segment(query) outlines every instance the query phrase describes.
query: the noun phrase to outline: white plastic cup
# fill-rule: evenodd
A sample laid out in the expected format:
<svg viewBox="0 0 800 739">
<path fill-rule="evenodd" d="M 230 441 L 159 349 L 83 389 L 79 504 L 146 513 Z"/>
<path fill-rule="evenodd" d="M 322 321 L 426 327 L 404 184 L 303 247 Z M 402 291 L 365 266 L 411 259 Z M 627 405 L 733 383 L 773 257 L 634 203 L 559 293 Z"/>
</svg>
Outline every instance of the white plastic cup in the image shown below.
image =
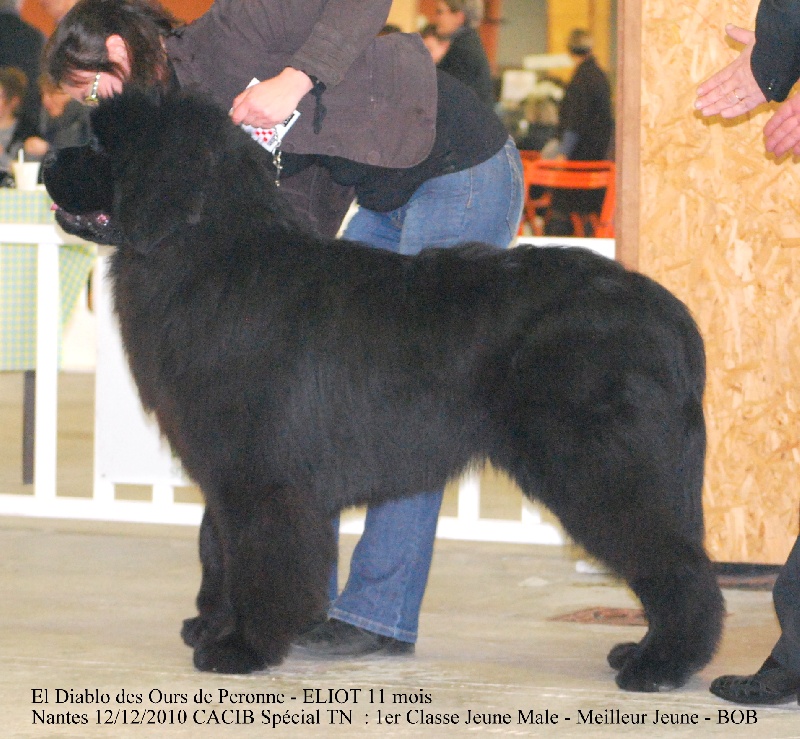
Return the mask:
<svg viewBox="0 0 800 739">
<path fill-rule="evenodd" d="M 17 161 L 12 163 L 12 169 L 17 189 L 28 191 L 34 190 L 37 186 L 40 167 L 40 162 L 21 162 Z"/>
</svg>

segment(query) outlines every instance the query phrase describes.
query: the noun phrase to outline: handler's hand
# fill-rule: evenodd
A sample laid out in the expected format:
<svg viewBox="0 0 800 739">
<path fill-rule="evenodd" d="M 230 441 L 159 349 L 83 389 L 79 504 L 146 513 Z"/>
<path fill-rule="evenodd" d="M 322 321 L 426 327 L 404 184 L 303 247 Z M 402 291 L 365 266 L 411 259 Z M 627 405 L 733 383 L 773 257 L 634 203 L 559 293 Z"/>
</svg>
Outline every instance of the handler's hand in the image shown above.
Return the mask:
<svg viewBox="0 0 800 739">
<path fill-rule="evenodd" d="M 800 97 L 796 93 L 783 103 L 764 127 L 764 132 L 766 139 L 766 150 L 779 157 L 791 150 L 794 155 L 800 155 Z"/>
<path fill-rule="evenodd" d="M 746 46 L 737 58 L 698 87 L 695 108 L 705 116 L 720 114 L 723 118 L 732 118 L 748 112 L 766 100 L 753 75 L 750 63 L 751 53 L 756 40 L 754 32 L 728 24 L 725 31 L 730 38 Z"/>
<path fill-rule="evenodd" d="M 302 71 L 287 67 L 277 76 L 261 82 L 246 89 L 234 99 L 230 115 L 233 122 L 237 125 L 243 123 L 256 127 L 269 128 L 281 123 L 293 113 L 302 97 L 314 87 L 309 77 Z"/>
</svg>

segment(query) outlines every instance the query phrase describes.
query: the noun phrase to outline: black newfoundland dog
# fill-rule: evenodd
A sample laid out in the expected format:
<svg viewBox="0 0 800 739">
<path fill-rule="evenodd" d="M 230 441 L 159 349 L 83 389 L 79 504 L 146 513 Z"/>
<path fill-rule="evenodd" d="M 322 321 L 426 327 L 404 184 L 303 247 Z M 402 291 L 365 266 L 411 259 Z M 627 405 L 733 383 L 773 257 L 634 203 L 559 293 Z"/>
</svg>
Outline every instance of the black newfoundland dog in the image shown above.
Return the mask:
<svg viewBox="0 0 800 739">
<path fill-rule="evenodd" d="M 45 181 L 65 231 L 116 247 L 112 268 L 115 303 L 130 364 L 144 406 L 152 411 L 188 474 L 201 486 L 207 503 L 200 544 L 203 573 L 196 618 L 187 620 L 183 633 L 200 670 L 244 673 L 280 663 L 298 632 L 324 612 L 333 545 L 331 515 L 346 506 L 379 502 L 440 487 L 469 467 L 489 461 L 554 512 L 572 538 L 627 582 L 643 604 L 650 628 L 641 642 L 616 645 L 608 655 L 619 687 L 648 692 L 679 685 L 711 659 L 720 636 L 724 605 L 703 541 L 701 494 L 704 460 L 704 349 L 698 330 L 684 305 L 652 280 L 584 250 L 522 247 L 500 250 L 474 243 L 405 257 L 348 241 L 320 239 L 289 212 L 268 171 L 269 156 L 220 110 L 201 97 L 181 94 L 161 99 L 125 91 L 92 111 L 93 141 L 89 147 L 61 151 L 45 165 Z"/>
</svg>

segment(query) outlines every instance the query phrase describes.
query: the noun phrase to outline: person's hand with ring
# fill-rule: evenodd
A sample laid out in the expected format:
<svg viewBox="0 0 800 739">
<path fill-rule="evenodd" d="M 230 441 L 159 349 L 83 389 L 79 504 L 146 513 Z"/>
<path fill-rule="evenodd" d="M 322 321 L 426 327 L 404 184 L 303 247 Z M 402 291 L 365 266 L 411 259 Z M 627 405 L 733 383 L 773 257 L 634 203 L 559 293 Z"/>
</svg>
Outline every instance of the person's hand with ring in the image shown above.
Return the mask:
<svg viewBox="0 0 800 739">
<path fill-rule="evenodd" d="M 698 87 L 695 108 L 704 116 L 719 115 L 724 118 L 732 118 L 748 112 L 767 100 L 757 83 L 751 69 L 750 60 L 755 40 L 754 32 L 728 24 L 725 31 L 730 38 L 744 45 L 742 52 L 729 64 L 704 82 Z"/>
</svg>

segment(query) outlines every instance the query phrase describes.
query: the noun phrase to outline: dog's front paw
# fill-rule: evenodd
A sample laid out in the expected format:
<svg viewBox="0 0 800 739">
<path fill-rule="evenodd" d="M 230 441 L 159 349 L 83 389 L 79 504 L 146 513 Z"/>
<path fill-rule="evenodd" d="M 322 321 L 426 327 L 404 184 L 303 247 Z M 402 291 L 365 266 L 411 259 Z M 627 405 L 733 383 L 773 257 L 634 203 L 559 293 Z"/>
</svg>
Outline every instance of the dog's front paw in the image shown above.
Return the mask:
<svg viewBox="0 0 800 739">
<path fill-rule="evenodd" d="M 183 641 L 187 646 L 194 648 L 203 640 L 207 633 L 208 629 L 208 625 L 205 619 L 201 616 L 197 616 L 192 618 L 186 618 L 183 622 L 180 634 Z"/>
<path fill-rule="evenodd" d="M 634 642 L 627 642 L 617 644 L 610 650 L 607 656 L 607 660 L 610 667 L 615 670 L 619 670 L 623 668 L 628 661 L 636 654 L 638 644 Z"/>
<path fill-rule="evenodd" d="M 232 636 L 220 641 L 207 641 L 199 644 L 195 647 L 193 661 L 196 668 L 201 671 L 229 674 L 246 674 L 263 668 L 266 664 L 266 660 L 236 637 Z"/>
</svg>

